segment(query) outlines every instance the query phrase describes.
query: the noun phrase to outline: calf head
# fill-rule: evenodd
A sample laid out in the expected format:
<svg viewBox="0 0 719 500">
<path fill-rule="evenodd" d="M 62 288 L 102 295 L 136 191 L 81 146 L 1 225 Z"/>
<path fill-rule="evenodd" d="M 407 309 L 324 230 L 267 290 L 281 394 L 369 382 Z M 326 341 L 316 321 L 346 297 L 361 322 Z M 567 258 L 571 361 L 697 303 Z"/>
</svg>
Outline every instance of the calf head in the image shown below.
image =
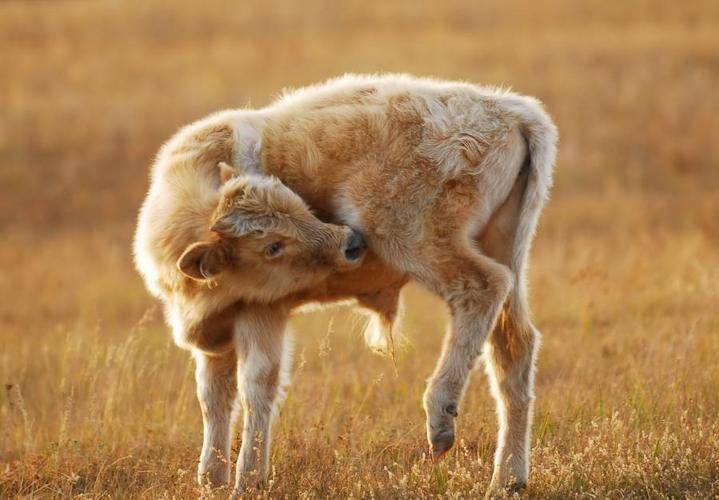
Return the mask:
<svg viewBox="0 0 719 500">
<path fill-rule="evenodd" d="M 184 251 L 177 264 L 180 271 L 194 280 L 226 283 L 233 288 L 242 287 L 254 298 L 261 300 L 273 300 L 310 287 L 324 280 L 333 272 L 344 272 L 354 270 L 361 264 L 366 246 L 361 234 L 349 227 L 325 223 L 315 217 L 301 198 L 277 179 L 252 175 L 242 175 L 228 179 L 222 186 L 220 202 L 211 220 L 212 236 L 206 240 L 193 243 Z"/>
</svg>

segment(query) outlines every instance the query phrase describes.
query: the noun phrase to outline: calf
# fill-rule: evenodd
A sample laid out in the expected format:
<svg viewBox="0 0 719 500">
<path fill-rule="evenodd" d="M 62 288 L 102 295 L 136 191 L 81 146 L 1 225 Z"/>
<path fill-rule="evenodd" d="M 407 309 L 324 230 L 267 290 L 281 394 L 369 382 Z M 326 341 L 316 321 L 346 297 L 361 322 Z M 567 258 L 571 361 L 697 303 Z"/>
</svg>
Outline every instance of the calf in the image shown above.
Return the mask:
<svg viewBox="0 0 719 500">
<path fill-rule="evenodd" d="M 428 437 L 434 457 L 440 457 L 455 443 L 455 420 L 470 372 L 483 349 L 500 424 L 491 491 L 526 485 L 529 468 L 529 433 L 533 396 L 534 363 L 540 334 L 530 321 L 525 282 L 528 254 L 536 224 L 551 185 L 557 129 L 536 100 L 507 92 L 465 84 L 417 79 L 404 76 L 348 77 L 291 93 L 263 111 L 228 111 L 197 126 L 194 134 L 175 139 L 176 145 L 201 142 L 212 161 L 228 161 L 235 177 L 218 188 L 220 200 L 212 210 L 197 210 L 205 222 L 210 211 L 222 221 L 214 227 L 221 238 L 241 238 L 252 214 L 243 205 L 244 191 L 235 189 L 237 183 L 261 183 L 266 175 L 282 179 L 269 189 L 279 197 L 299 195 L 321 219 L 349 226 L 363 234 L 371 251 L 359 271 L 347 274 L 328 273 L 315 284 L 304 282 L 301 290 L 258 296 L 227 274 L 228 290 L 262 304 L 245 307 L 235 321 L 233 355 L 242 359 L 240 381 L 245 423 L 236 484 L 237 492 L 264 474 L 273 401 L 255 380 L 275 380 L 283 365 L 282 332 L 288 310 L 304 301 L 353 297 L 377 313 L 369 337 L 384 343 L 397 309 L 399 288 L 412 278 L 447 301 L 453 320 L 424 396 Z M 206 417 L 204 431 L 219 434 L 225 443 L 233 394 L 229 389 L 235 358 L 229 357 L 217 370 L 207 368 L 214 357 L 198 363 L 198 383 L 208 388 L 209 400 L 224 399 L 224 409 Z M 214 141 L 197 138 L 214 130 L 219 136 Z M 259 438 L 264 443 L 253 451 L 245 447 Z M 218 132 L 228 126 L 230 137 Z M 218 266 L 218 277 L 226 273 Z"/>
</svg>

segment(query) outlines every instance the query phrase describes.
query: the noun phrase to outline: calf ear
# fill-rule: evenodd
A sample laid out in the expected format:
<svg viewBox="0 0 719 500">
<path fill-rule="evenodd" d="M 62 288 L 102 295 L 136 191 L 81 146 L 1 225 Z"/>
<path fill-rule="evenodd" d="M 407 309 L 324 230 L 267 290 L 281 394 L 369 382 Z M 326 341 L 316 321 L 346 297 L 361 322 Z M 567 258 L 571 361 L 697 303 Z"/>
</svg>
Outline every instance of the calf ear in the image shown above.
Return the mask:
<svg viewBox="0 0 719 500">
<path fill-rule="evenodd" d="M 177 262 L 177 267 L 182 273 L 191 278 L 198 280 L 206 280 L 211 279 L 220 273 L 228 263 L 225 251 L 218 243 L 206 242 L 197 242 L 188 246 Z"/>
<path fill-rule="evenodd" d="M 211 228 L 212 231 L 224 236 L 231 237 L 239 237 L 248 233 L 252 230 L 252 226 L 248 217 L 244 216 L 244 214 L 237 210 L 233 210 L 222 217 L 215 221 Z"/>
<path fill-rule="evenodd" d="M 235 209 L 222 217 L 215 221 L 211 228 L 212 231 L 224 236 L 238 238 L 254 232 L 262 236 L 273 227 L 274 220 L 271 216 L 261 215 L 248 215 L 244 210 Z"/>
</svg>

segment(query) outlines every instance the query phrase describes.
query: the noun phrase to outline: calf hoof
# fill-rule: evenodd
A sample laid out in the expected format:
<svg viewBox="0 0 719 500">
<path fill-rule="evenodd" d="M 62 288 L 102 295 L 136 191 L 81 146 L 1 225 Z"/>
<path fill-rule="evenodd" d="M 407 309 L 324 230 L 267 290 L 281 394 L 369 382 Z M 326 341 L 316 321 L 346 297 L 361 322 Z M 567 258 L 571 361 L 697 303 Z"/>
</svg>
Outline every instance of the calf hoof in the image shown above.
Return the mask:
<svg viewBox="0 0 719 500">
<path fill-rule="evenodd" d="M 485 499 L 504 498 L 523 492 L 527 488 L 527 483 L 524 481 L 517 481 L 513 479 L 502 486 L 498 481 L 493 481 L 485 495 Z"/>
<path fill-rule="evenodd" d="M 451 429 L 446 429 L 436 433 L 430 439 L 431 450 L 433 459 L 438 460 L 442 458 L 452 447 L 455 441 L 455 434 L 454 430 L 450 428 Z"/>
<path fill-rule="evenodd" d="M 433 459 L 437 460 L 443 457 L 452 447 L 455 441 L 455 419 L 458 414 L 457 404 L 451 403 L 436 403 L 437 399 L 430 397 L 431 392 L 428 390 L 424 401 L 425 409 L 427 416 L 427 434 Z"/>
<path fill-rule="evenodd" d="M 259 474 L 255 471 L 249 472 L 250 473 L 244 472 L 240 473 L 237 478 L 230 499 L 249 498 L 254 498 L 260 495 L 266 484 L 266 480 L 264 476 Z"/>
<path fill-rule="evenodd" d="M 245 485 L 241 486 L 235 486 L 230 496 L 230 500 L 239 500 L 243 498 L 257 498 L 264 497 L 262 489 L 263 489 L 263 484 L 256 484 L 258 485 L 250 486 Z"/>
<path fill-rule="evenodd" d="M 202 488 L 212 489 L 219 488 L 229 485 L 230 481 L 231 471 L 229 465 L 222 464 L 217 466 L 209 468 L 205 470 L 198 469 L 197 481 Z"/>
</svg>

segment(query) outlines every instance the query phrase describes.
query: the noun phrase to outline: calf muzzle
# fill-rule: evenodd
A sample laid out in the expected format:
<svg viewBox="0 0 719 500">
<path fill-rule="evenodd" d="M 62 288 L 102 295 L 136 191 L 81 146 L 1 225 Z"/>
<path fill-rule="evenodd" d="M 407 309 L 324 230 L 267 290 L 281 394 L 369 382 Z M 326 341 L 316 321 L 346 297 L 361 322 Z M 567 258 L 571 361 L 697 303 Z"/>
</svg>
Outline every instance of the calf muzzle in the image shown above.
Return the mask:
<svg viewBox="0 0 719 500">
<path fill-rule="evenodd" d="M 344 253 L 346 260 L 351 262 L 356 261 L 362 257 L 366 251 L 367 245 L 365 240 L 361 233 L 353 229 L 352 232 L 348 238 L 345 246 Z"/>
</svg>

